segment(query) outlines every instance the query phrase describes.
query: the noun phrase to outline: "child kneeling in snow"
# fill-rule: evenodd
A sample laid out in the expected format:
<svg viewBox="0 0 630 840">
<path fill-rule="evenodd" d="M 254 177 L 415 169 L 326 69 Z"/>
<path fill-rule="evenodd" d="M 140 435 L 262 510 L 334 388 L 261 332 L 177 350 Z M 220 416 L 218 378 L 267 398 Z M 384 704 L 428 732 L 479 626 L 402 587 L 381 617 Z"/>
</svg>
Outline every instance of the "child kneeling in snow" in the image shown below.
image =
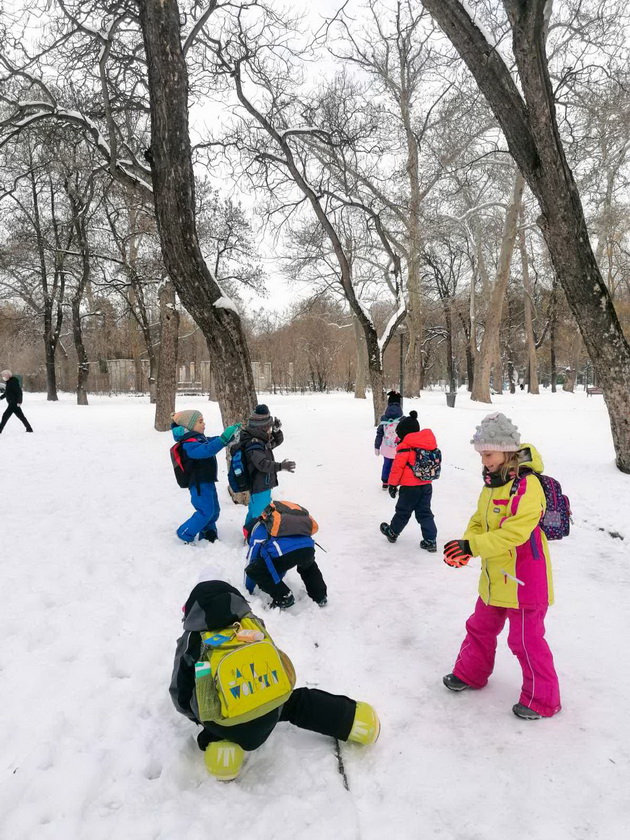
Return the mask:
<svg viewBox="0 0 630 840">
<path fill-rule="evenodd" d="M 294 688 L 295 676 L 290 660 L 276 648 L 266 631 L 263 622 L 250 612 L 249 604 L 235 588 L 223 581 L 212 580 L 197 583 L 184 606 L 184 633 L 178 640 L 170 691 L 176 710 L 203 727 L 197 738 L 208 772 L 218 779 L 226 781 L 236 778 L 242 767 L 245 751 L 253 751 L 265 742 L 279 722 L 288 721 L 299 727 L 338 739 L 367 745 L 376 742 L 380 731 L 380 723 L 375 710 L 369 705 L 341 695 L 333 695 L 318 689 Z M 222 666 L 224 662 L 226 692 L 221 694 Z M 279 703 L 274 709 L 266 697 L 274 695 Z M 278 698 L 278 690 L 284 682 L 287 692 Z M 236 666 L 228 667 L 229 656 L 235 657 Z M 257 644 L 265 646 L 262 656 L 256 652 Z M 253 636 L 252 641 L 239 641 L 239 636 Z M 244 665 L 243 654 L 253 660 L 248 666 Z M 270 671 L 264 663 L 277 662 Z"/>
<path fill-rule="evenodd" d="M 272 597 L 271 607 L 286 609 L 294 605 L 295 599 L 290 589 L 282 580 L 288 569 L 296 568 L 305 586 L 308 596 L 322 608 L 327 605 L 327 588 L 320 570 L 315 559 L 315 543 L 312 536 L 302 533 L 295 533 L 271 537 L 264 523 L 260 519 L 254 523 L 248 538 L 250 548 L 248 554 L 249 563 L 245 570 L 248 590 L 250 581 Z M 286 505 L 280 502 L 275 505 Z"/>
<path fill-rule="evenodd" d="M 198 535 L 203 539 L 213 542 L 217 539 L 216 525 L 220 510 L 215 484 L 217 480 L 217 465 L 216 454 L 230 442 L 239 428 L 238 424 L 226 428 L 221 435 L 207 438 L 205 434 L 205 423 L 201 412 L 194 410 L 187 410 L 171 414 L 172 423 L 171 430 L 175 441 L 181 444 L 184 470 L 188 477 L 188 487 L 195 513 L 177 529 L 177 535 L 184 543 L 192 543 Z"/>
</svg>

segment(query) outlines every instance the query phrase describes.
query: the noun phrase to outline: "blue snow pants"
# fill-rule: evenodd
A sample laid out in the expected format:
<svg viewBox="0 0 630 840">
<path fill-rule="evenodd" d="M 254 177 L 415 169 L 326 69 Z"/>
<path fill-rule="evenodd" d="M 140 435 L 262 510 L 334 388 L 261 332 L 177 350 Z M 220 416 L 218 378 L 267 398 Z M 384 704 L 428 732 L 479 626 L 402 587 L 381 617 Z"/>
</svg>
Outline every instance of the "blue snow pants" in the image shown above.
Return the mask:
<svg viewBox="0 0 630 840">
<path fill-rule="evenodd" d="M 383 484 L 387 484 L 393 463 L 393 459 L 388 458 L 383 455 L 383 463 L 381 475 L 381 480 Z"/>
<path fill-rule="evenodd" d="M 392 531 L 396 534 L 400 534 L 413 514 L 420 525 L 423 539 L 430 541 L 436 541 L 437 531 L 433 514 L 431 510 L 432 485 L 430 484 L 411 486 L 400 486 L 395 512 L 390 525 Z"/>
<path fill-rule="evenodd" d="M 263 511 L 270 503 L 272 499 L 271 493 L 271 489 L 267 489 L 250 495 L 250 499 L 247 513 L 245 521 L 245 527 L 248 531 L 251 523 L 261 515 Z"/>
<path fill-rule="evenodd" d="M 202 482 L 189 488 L 192 504 L 196 512 L 177 529 L 177 536 L 185 542 L 192 542 L 199 533 L 206 530 L 216 530 L 216 525 L 220 512 L 220 508 L 215 484 L 211 482 Z"/>
</svg>

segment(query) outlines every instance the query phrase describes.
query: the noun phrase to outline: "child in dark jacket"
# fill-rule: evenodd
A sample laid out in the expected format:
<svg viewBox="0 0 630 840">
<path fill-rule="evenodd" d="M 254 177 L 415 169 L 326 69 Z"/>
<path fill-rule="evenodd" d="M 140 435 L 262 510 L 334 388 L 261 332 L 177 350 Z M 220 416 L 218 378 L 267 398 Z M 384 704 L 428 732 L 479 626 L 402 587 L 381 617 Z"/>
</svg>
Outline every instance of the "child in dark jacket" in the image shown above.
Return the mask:
<svg viewBox="0 0 630 840">
<path fill-rule="evenodd" d="M 396 431 L 397 422 L 402 416 L 402 410 L 401 405 L 402 397 L 397 391 L 389 391 L 388 396 L 388 406 L 378 425 L 374 445 L 376 456 L 383 455 L 383 464 L 381 474 L 382 489 L 388 489 L 388 481 L 390 472 L 396 453 L 397 436 Z"/>
<path fill-rule="evenodd" d="M 315 542 L 311 536 L 300 535 L 269 537 L 269 533 L 263 523 L 259 521 L 254 523 L 248 540 L 250 548 L 248 554 L 249 564 L 246 568 L 246 576 L 263 591 L 273 598 L 271 606 L 285 609 L 294 605 L 295 599 L 292 592 L 282 579 L 289 569 L 296 568 L 303 581 L 309 597 L 321 607 L 327 605 L 327 588 L 320 570 L 315 560 Z"/>
<path fill-rule="evenodd" d="M 197 738 L 200 749 L 204 751 L 204 760 L 209 773 L 218 779 L 226 781 L 236 778 L 242 767 L 245 751 L 253 751 L 263 744 L 280 721 L 288 721 L 299 727 L 345 741 L 352 741 L 366 745 L 375 743 L 380 731 L 380 723 L 376 712 L 370 705 L 339 695 L 333 695 L 318 689 L 296 688 L 282 705 L 246 722 L 228 726 L 211 721 L 201 720 L 196 691 L 196 664 L 207 659 L 207 648 L 202 639 L 202 633 L 220 631 L 236 632 L 234 625 L 251 615 L 248 603 L 235 588 L 223 581 L 204 580 L 194 587 L 184 607 L 184 634 L 178 639 L 170 691 L 176 710 L 203 728 Z M 253 681 L 250 693 L 265 692 L 265 681 Z M 255 620 L 264 627 L 260 619 Z"/>
<path fill-rule="evenodd" d="M 248 420 L 246 428 L 241 432 L 240 439 L 250 481 L 250 500 L 244 528 L 246 536 L 254 522 L 271 501 L 271 490 L 278 485 L 277 472 L 284 470 L 294 473 L 296 463 L 287 459 L 280 462 L 275 461 L 272 451 L 283 442 L 284 438 L 279 419 L 271 416 L 265 403 L 257 406 Z"/>
<path fill-rule="evenodd" d="M 6 399 L 7 403 L 7 407 L 2 416 L 0 423 L 0 433 L 2 432 L 7 422 L 11 415 L 15 415 L 21 421 L 25 428 L 26 432 L 33 432 L 31 425 L 21 409 L 23 394 L 19 379 L 9 370 L 4 370 L 0 375 L 5 384 L 5 390 L 0 395 L 0 399 Z"/>
<path fill-rule="evenodd" d="M 195 513 L 177 529 L 177 535 L 184 543 L 192 543 L 198 535 L 203 539 L 213 542 L 217 539 L 216 525 L 220 512 L 220 508 L 215 486 L 217 479 L 217 465 L 216 454 L 230 442 L 239 428 L 238 424 L 230 426 L 223 431 L 221 435 L 209 438 L 204 435 L 205 423 L 201 412 L 194 410 L 188 410 L 171 414 L 172 424 L 171 428 L 175 441 L 182 442 L 182 452 L 185 470 L 189 475 L 189 490 Z"/>
<path fill-rule="evenodd" d="M 381 522 L 380 530 L 393 544 L 407 524 L 413 512 L 421 527 L 422 537 L 420 547 L 430 552 L 436 552 L 437 531 L 433 514 L 431 510 L 432 482 L 417 479 L 411 468 L 416 459 L 416 449 L 432 450 L 438 448 L 434 433 L 429 429 L 420 430 L 416 411 L 411 411 L 409 417 L 405 417 L 398 423 L 397 432 L 400 442 L 397 447 L 397 452 L 389 477 L 389 492 L 392 499 L 396 497 L 400 485 L 395 512 L 390 524 Z"/>
</svg>

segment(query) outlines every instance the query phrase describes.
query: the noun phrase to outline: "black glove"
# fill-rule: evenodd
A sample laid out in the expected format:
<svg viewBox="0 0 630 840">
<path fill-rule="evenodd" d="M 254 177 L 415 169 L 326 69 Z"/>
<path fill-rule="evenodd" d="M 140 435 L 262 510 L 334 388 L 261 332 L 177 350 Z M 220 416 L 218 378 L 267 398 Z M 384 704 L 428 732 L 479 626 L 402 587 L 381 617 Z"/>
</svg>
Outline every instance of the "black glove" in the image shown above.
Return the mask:
<svg viewBox="0 0 630 840">
<path fill-rule="evenodd" d="M 468 540 L 451 540 L 444 545 L 444 562 L 453 567 L 460 567 L 467 564 L 472 556 L 470 544 Z"/>
<path fill-rule="evenodd" d="M 391 485 L 388 488 L 389 495 L 393 498 L 396 498 L 398 490 L 397 486 Z"/>
<path fill-rule="evenodd" d="M 292 473 L 295 471 L 296 463 L 287 459 L 286 459 L 281 462 L 280 469 Z"/>
</svg>

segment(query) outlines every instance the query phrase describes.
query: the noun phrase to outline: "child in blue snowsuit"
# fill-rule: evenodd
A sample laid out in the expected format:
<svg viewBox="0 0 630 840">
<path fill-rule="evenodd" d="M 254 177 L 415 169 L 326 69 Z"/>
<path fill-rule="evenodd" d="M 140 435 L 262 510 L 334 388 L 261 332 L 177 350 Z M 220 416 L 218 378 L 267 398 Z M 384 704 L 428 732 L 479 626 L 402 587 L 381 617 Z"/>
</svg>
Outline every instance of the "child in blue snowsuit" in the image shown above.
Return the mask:
<svg viewBox="0 0 630 840">
<path fill-rule="evenodd" d="M 377 430 L 374 445 L 376 456 L 383 455 L 383 463 L 381 475 L 382 488 L 387 490 L 390 471 L 396 454 L 396 426 L 403 413 L 401 405 L 402 395 L 395 391 L 389 391 L 388 396 L 388 403 L 387 408 L 380 420 Z"/>
<path fill-rule="evenodd" d="M 221 435 L 209 438 L 204 435 L 205 423 L 201 412 L 194 410 L 188 410 L 171 414 L 172 424 L 171 428 L 175 441 L 182 442 L 182 453 L 185 471 L 189 474 L 189 490 L 195 513 L 177 529 L 177 535 L 184 543 L 192 543 L 198 535 L 202 539 L 214 542 L 217 538 L 216 524 L 220 511 L 215 485 L 217 478 L 217 465 L 216 454 L 230 442 L 239 428 L 238 424 L 227 427 Z"/>
</svg>

